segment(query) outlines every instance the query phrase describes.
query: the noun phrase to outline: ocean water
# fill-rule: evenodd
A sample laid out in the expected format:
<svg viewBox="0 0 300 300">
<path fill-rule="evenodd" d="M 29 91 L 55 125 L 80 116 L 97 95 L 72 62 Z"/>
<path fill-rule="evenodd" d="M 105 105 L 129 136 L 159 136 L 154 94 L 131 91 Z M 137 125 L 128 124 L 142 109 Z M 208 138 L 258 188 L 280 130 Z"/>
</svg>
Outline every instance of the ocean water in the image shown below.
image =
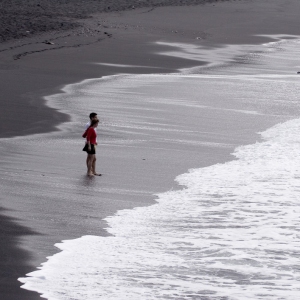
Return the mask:
<svg viewBox="0 0 300 300">
<path fill-rule="evenodd" d="M 37 291 L 50 300 L 117 299 L 198 299 L 205 300 L 282 299 L 297 300 L 300 290 L 300 217 L 299 199 L 300 195 L 300 109 L 299 82 L 300 78 L 297 74 L 300 40 L 292 37 L 274 36 L 274 42 L 252 48 L 248 45 L 231 46 L 213 49 L 201 49 L 191 45 L 168 44 L 176 50 L 160 55 L 191 55 L 195 59 L 194 53 L 200 52 L 199 61 L 205 57 L 215 63 L 202 67 L 185 70 L 178 74 L 138 75 L 123 74 L 99 79 L 87 80 L 64 88 L 64 94 L 47 97 L 49 105 L 68 112 L 72 117 L 71 123 L 61 125 L 62 135 L 81 120 L 84 107 L 92 107 L 102 112 L 103 143 L 114 143 L 122 148 L 137 144 L 164 149 L 171 147 L 175 151 L 183 151 L 188 146 L 195 151 L 200 147 L 215 149 L 229 149 L 244 139 L 243 135 L 251 136 L 255 139 L 257 123 L 264 121 L 275 125 L 260 133 L 260 137 L 255 143 L 235 146 L 232 160 L 199 168 L 195 163 L 195 167 L 176 177 L 180 188 L 153 195 L 156 203 L 150 206 L 121 210 L 106 219 L 108 236 L 85 235 L 78 239 L 59 241 L 56 245 L 60 252 L 50 257 L 36 270 L 19 279 L 25 289 Z M 198 122 L 199 117 L 213 121 L 206 129 L 204 121 Z M 219 119 L 223 127 L 218 126 Z"/>
</svg>

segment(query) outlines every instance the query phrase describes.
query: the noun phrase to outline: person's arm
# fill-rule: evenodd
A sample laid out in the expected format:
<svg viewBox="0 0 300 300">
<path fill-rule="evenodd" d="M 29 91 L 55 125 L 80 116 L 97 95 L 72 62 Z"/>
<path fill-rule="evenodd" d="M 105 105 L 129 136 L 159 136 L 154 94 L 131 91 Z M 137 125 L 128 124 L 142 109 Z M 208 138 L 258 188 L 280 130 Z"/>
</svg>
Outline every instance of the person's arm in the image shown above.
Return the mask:
<svg viewBox="0 0 300 300">
<path fill-rule="evenodd" d="M 92 128 L 89 128 L 87 131 L 87 135 L 86 137 L 88 149 L 90 152 L 91 148 L 91 144 L 90 140 L 91 142 L 91 137 L 93 132 Z"/>
<path fill-rule="evenodd" d="M 90 141 L 87 142 L 88 148 L 88 150 L 91 151 L 91 146 Z"/>
<path fill-rule="evenodd" d="M 82 136 L 84 138 L 86 138 L 88 129 L 86 129 Z"/>
</svg>

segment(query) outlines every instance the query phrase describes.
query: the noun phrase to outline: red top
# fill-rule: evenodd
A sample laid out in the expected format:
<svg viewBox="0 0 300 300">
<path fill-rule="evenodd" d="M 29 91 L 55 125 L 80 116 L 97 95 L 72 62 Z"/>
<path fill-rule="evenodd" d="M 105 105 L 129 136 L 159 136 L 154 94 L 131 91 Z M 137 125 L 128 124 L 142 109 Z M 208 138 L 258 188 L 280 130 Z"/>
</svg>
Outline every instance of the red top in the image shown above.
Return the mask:
<svg viewBox="0 0 300 300">
<path fill-rule="evenodd" d="M 89 142 L 90 142 L 90 143 L 95 145 L 96 143 L 97 134 L 93 127 L 91 127 L 87 129 L 86 141 Z"/>
</svg>

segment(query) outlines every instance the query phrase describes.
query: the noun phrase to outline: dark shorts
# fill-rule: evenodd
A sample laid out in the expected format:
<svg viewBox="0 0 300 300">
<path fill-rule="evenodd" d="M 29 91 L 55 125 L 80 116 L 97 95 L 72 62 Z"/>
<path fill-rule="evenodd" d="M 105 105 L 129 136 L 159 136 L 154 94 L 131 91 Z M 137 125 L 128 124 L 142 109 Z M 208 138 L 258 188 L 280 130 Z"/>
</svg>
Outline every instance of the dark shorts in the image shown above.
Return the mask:
<svg viewBox="0 0 300 300">
<path fill-rule="evenodd" d="M 86 144 L 84 148 L 82 150 L 88 153 L 89 154 L 96 154 L 96 152 L 95 145 L 93 144 L 91 144 L 91 149 L 92 150 L 88 151 L 88 145 Z"/>
</svg>

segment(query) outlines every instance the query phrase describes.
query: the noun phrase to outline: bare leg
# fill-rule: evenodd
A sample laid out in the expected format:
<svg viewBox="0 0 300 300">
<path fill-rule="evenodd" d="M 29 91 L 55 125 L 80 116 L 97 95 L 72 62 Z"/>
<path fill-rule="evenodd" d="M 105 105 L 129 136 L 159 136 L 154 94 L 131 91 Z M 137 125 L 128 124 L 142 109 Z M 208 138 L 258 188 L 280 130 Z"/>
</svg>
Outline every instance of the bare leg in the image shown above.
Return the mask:
<svg viewBox="0 0 300 300">
<path fill-rule="evenodd" d="M 92 168 L 93 172 L 94 175 L 98 175 L 96 171 L 96 159 L 97 161 L 96 155 L 94 155 L 93 166 Z"/>
<path fill-rule="evenodd" d="M 93 169 L 92 167 L 93 173 L 94 175 L 101 176 L 101 174 L 97 173 L 96 170 L 96 155 L 94 156 L 93 165 Z"/>
<path fill-rule="evenodd" d="M 87 175 L 91 176 L 95 175 L 93 173 L 93 166 L 94 156 L 96 155 L 92 154 L 88 154 L 87 163 Z"/>
</svg>

